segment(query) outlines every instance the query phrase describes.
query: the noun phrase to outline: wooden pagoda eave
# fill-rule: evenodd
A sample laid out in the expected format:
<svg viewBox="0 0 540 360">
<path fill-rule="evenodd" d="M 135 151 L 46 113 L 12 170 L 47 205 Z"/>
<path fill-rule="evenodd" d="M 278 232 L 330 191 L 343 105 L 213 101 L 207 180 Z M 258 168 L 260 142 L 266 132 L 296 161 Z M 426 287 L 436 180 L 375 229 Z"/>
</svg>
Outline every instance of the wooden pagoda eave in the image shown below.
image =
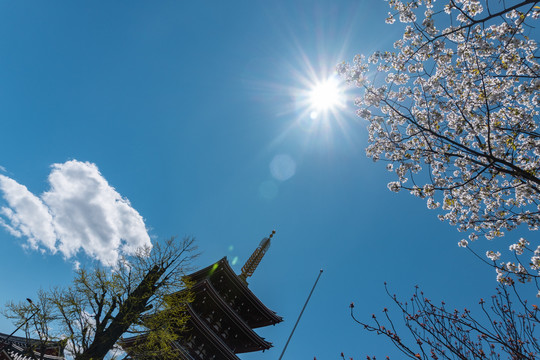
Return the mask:
<svg viewBox="0 0 540 360">
<path fill-rule="evenodd" d="M 15 336 L 11 336 L 7 334 L 0 333 L 0 344 L 8 338 L 8 343 L 12 346 L 16 346 L 21 349 L 25 349 L 28 345 L 35 346 L 45 346 L 45 354 L 58 357 L 57 353 L 58 354 L 62 353 L 62 348 L 58 342 L 50 341 L 43 342 L 37 339 L 30 339 L 25 337 Z"/>
<path fill-rule="evenodd" d="M 2 356 L 11 359 L 19 359 L 21 360 L 26 359 L 41 358 L 49 360 L 63 360 L 63 347 L 58 342 L 48 341 L 43 342 L 37 339 L 30 339 L 25 337 L 13 336 L 4 333 L 0 333 L 0 343 Z"/>
<path fill-rule="evenodd" d="M 238 292 L 261 316 L 265 319 L 257 321 L 254 320 L 250 322 L 246 319 L 251 328 L 256 328 L 271 325 L 281 322 L 283 319 L 263 304 L 240 278 L 234 273 L 227 260 L 227 256 L 215 263 L 188 276 L 195 281 L 201 281 L 206 278 L 210 278 L 216 275 L 222 271 L 227 278 Z M 239 314 L 242 315 L 249 315 L 247 314 Z"/>
<path fill-rule="evenodd" d="M 223 314 L 229 318 L 229 322 L 235 327 L 235 333 L 243 337 L 239 339 L 235 339 L 231 338 L 231 342 L 237 340 L 233 342 L 239 342 L 245 345 L 241 348 L 237 346 L 235 348 L 235 353 L 251 352 L 270 349 L 273 345 L 271 343 L 266 341 L 255 332 L 224 300 L 219 294 L 210 281 L 206 279 L 204 281 L 200 282 L 191 289 L 196 295 L 208 294 L 209 299 L 212 300 L 217 307 Z M 195 301 L 192 305 L 193 306 L 199 302 Z M 226 338 L 225 342 L 228 342 Z"/>
<path fill-rule="evenodd" d="M 129 348 L 137 342 L 146 339 L 147 334 L 141 334 L 143 335 L 138 335 L 128 338 L 124 338 L 120 339 L 119 344 L 124 351 L 130 356 L 125 359 L 138 359 L 131 354 L 130 355 Z M 179 360 L 196 360 L 189 352 L 179 341 L 171 341 L 171 345 L 179 354 Z"/>
<path fill-rule="evenodd" d="M 201 319 L 191 307 L 191 305 L 188 305 L 188 311 L 190 318 L 189 320 L 191 324 L 193 324 L 200 333 L 209 340 L 209 343 L 213 345 L 224 357 L 223 360 L 240 360 L 231 350 L 223 340 L 209 328 L 205 321 Z"/>
<path fill-rule="evenodd" d="M 174 348 L 180 353 L 180 359 L 183 360 L 196 360 L 196 359 L 192 357 L 188 350 L 184 347 L 177 341 L 174 341 L 173 344 Z"/>
<path fill-rule="evenodd" d="M 258 312 L 266 317 L 266 320 L 254 324 L 250 324 L 251 328 L 256 328 L 275 324 L 283 321 L 282 317 L 278 316 L 275 312 L 271 310 L 263 304 L 253 292 L 248 288 L 247 284 L 243 281 L 236 275 L 225 257 L 221 260 L 223 264 L 223 271 L 225 275 L 230 279 L 232 283 L 235 287 L 244 297 Z"/>
<path fill-rule="evenodd" d="M 28 360 L 41 359 L 42 355 L 44 360 L 64 360 L 64 357 L 47 354 L 42 354 L 39 352 L 33 350 L 33 354 L 28 352 L 27 349 L 24 348 L 15 344 L 10 344 L 2 350 L 2 355 L 8 359 L 15 360 Z"/>
</svg>

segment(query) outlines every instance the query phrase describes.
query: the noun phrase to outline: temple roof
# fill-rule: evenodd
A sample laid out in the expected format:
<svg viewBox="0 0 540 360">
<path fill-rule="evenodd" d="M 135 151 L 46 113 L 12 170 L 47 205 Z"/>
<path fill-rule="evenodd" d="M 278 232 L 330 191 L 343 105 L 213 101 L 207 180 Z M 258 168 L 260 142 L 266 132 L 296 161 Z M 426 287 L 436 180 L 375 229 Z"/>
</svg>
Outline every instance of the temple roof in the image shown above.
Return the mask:
<svg viewBox="0 0 540 360">
<path fill-rule="evenodd" d="M 0 360 L 33 360 L 37 359 L 52 360 L 64 360 L 63 353 L 63 349 L 58 342 L 43 342 L 37 339 L 29 339 L 25 337 L 11 336 L 6 334 L 0 333 Z"/>
<path fill-rule="evenodd" d="M 217 262 L 188 276 L 192 280 L 196 282 L 201 282 L 208 278 L 210 282 L 220 295 L 227 301 L 231 301 L 230 305 L 247 324 L 252 328 L 256 328 L 275 324 L 284 320 L 263 304 L 248 287 L 246 283 L 239 278 L 234 272 L 230 266 L 226 257 L 224 257 Z M 238 297 L 233 301 L 232 297 Z"/>
<path fill-rule="evenodd" d="M 181 343 L 177 341 L 176 340 L 173 344 L 174 348 L 179 351 L 180 356 L 178 357 L 182 360 L 195 360 L 195 358 L 193 358 L 187 349 L 183 347 Z"/>
<path fill-rule="evenodd" d="M 232 348 L 235 353 L 239 353 L 266 350 L 273 346 L 271 343 L 266 341 L 257 334 L 227 303 L 220 295 L 209 280 L 205 279 L 194 286 L 191 290 L 195 295 L 195 301 L 190 304 L 193 309 L 199 314 L 201 318 L 206 319 L 208 313 L 212 313 L 208 315 L 207 324 L 209 325 L 219 319 L 214 319 L 217 315 L 221 316 L 222 327 L 226 326 L 235 333 L 223 340 Z"/>
<path fill-rule="evenodd" d="M 228 346 L 208 325 L 204 320 L 202 320 L 196 312 L 192 310 L 191 305 L 188 305 L 190 318 L 189 317 L 188 326 L 192 326 L 193 328 L 191 332 L 191 335 L 198 333 L 208 340 L 203 343 L 207 346 L 213 347 L 215 351 L 219 352 L 220 357 L 217 359 L 224 360 L 240 360 L 235 354 Z M 201 359 L 205 359 L 205 357 L 201 355 Z"/>
<path fill-rule="evenodd" d="M 192 287 L 184 291 L 189 291 L 193 293 L 193 301 L 187 305 L 188 321 L 186 325 L 187 330 L 177 334 L 181 337 L 172 344 L 179 350 L 179 358 L 183 360 L 239 360 L 236 354 L 257 351 L 265 351 L 272 347 L 271 343 L 258 335 L 253 329 L 282 322 L 282 318 L 265 306 L 249 289 L 246 280 L 235 274 L 228 262 L 226 256 L 217 262 L 186 277 L 194 283 Z M 122 340 L 121 346 L 129 353 L 133 343 L 140 340 L 144 341 L 145 335 Z M 257 253 L 250 265 L 245 277 L 251 274 L 260 260 L 263 249 Z M 137 354 L 130 354 L 133 359 L 137 359 Z"/>
</svg>

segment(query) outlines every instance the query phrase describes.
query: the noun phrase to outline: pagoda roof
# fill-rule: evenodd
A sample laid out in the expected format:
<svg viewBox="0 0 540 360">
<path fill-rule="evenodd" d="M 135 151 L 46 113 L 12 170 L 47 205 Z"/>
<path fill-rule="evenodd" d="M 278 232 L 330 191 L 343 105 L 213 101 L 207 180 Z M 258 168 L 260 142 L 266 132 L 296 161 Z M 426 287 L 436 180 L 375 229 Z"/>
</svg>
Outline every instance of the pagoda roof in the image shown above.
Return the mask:
<svg viewBox="0 0 540 360">
<path fill-rule="evenodd" d="M 184 347 L 183 347 L 181 343 L 177 341 L 174 341 L 173 344 L 174 348 L 178 350 L 180 354 L 179 358 L 182 360 L 197 360 L 193 357 L 192 357 L 188 350 Z"/>
<path fill-rule="evenodd" d="M 243 320 L 252 328 L 256 328 L 275 324 L 283 321 L 282 317 L 278 316 L 275 312 L 266 307 L 248 287 L 246 283 L 236 274 L 230 266 L 226 256 L 217 262 L 188 276 L 189 278 L 197 283 L 208 279 L 218 293 L 223 296 L 223 292 L 234 291 L 237 296 L 241 296 L 245 305 L 234 309 Z M 222 284 L 224 279 L 226 284 Z"/>
<path fill-rule="evenodd" d="M 144 341 L 148 335 L 146 334 L 142 334 L 126 338 L 120 338 L 119 344 L 122 349 L 129 355 L 125 359 L 136 359 L 139 357 L 133 355 L 130 351 L 130 347 L 131 347 L 135 344 L 140 341 Z M 182 344 L 178 341 L 172 341 L 172 347 L 178 351 L 179 359 L 184 360 L 196 360 Z"/>
<path fill-rule="evenodd" d="M 266 350 L 272 347 L 271 343 L 266 341 L 255 332 L 227 303 L 218 292 L 209 280 L 205 279 L 194 286 L 190 289 L 195 293 L 195 301 L 190 304 L 193 309 L 204 319 L 204 310 L 219 310 L 223 316 L 229 319 L 228 325 L 234 328 L 235 336 L 224 339 L 225 342 L 228 343 L 235 353 L 240 353 Z M 206 295 L 208 300 L 201 301 L 202 295 Z"/>
<path fill-rule="evenodd" d="M 225 360 L 239 360 L 239 359 L 223 340 L 223 339 L 214 332 L 203 319 L 200 318 L 197 314 L 191 307 L 191 305 L 188 305 L 188 312 L 190 316 L 189 323 L 204 337 L 209 341 L 204 344 L 210 344 L 217 350 L 218 350 L 223 357 L 218 358 L 220 359 Z"/>
</svg>

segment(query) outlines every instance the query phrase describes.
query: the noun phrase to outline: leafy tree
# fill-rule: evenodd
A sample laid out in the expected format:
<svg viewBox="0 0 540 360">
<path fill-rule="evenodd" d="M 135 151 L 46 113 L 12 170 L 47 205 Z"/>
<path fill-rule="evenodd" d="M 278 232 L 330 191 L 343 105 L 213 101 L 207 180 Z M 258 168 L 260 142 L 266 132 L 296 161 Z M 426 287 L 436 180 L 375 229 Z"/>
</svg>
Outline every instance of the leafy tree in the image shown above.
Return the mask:
<svg viewBox="0 0 540 360">
<path fill-rule="evenodd" d="M 118 343 L 124 334 L 133 334 L 144 335 L 145 341 L 133 344 L 129 351 L 149 355 L 155 355 L 158 349 L 160 358 L 172 358 L 176 354 L 171 342 L 177 339 L 187 320 L 186 307 L 192 296 L 186 289 L 191 285 L 185 278 L 186 272 L 191 270 L 191 262 L 197 255 L 193 238 L 187 238 L 181 241 L 173 238 L 162 243 L 157 243 L 151 248 L 140 249 L 134 256 L 121 259 L 114 269 L 101 268 L 77 270 L 72 286 L 64 288 L 55 288 L 48 291 L 39 290 L 37 304 L 17 303 L 9 302 L 5 314 L 18 325 L 27 323 L 27 332 L 44 340 L 63 339 L 67 345 L 67 349 L 76 360 L 103 359 Z"/>
<path fill-rule="evenodd" d="M 501 287 L 489 301 L 480 300 L 479 304 L 483 313 L 481 317 L 475 316 L 468 308 L 461 311 L 448 309 L 444 302 L 437 306 L 417 288 L 409 302 L 403 303 L 387 291 L 404 320 L 406 334 L 402 334 L 399 326 L 395 326 L 391 313 L 386 307 L 383 311 L 384 315 L 382 320 L 373 314 L 371 324 L 358 319 L 354 316 L 354 303 L 350 306 L 352 318 L 367 330 L 386 337 L 409 359 L 500 359 L 504 355 L 509 359 L 536 359 L 540 357 L 540 340 L 536 331 L 540 323 L 540 314 L 538 306 L 529 304 L 516 294 L 517 306 L 512 301 L 508 287 Z M 376 359 L 368 355 L 368 359 Z"/>
<path fill-rule="evenodd" d="M 45 359 L 45 355 L 52 353 L 57 354 L 63 350 L 66 344 L 66 341 L 61 341 L 51 342 L 48 336 L 49 330 L 49 324 L 55 319 L 49 315 L 51 304 L 47 301 L 43 301 L 42 290 L 38 292 L 39 302 L 37 305 L 30 299 L 26 299 L 28 303 L 28 307 L 22 306 L 13 309 L 12 317 L 19 319 L 17 328 L 12 334 L 7 336 L 0 340 L 0 351 L 6 350 L 10 345 L 10 339 L 13 334 L 24 327 L 27 341 L 24 345 L 24 352 L 30 357 L 35 360 L 41 360 Z M 40 311 L 40 309 L 45 309 L 45 311 Z M 33 339 L 29 338 L 33 335 Z"/>
<path fill-rule="evenodd" d="M 461 231 L 469 232 L 469 240 L 476 240 L 480 234 L 491 240 L 523 224 L 531 230 L 538 230 L 540 223 L 540 142 L 539 123 L 540 85 L 535 24 L 540 14 L 538 1 L 421 0 L 407 1 L 389 0 L 391 10 L 386 21 L 393 24 L 397 17 L 404 25 L 403 36 L 394 43 L 394 51 L 374 52 L 367 59 L 359 54 L 352 63 L 339 64 L 338 70 L 348 81 L 363 89 L 356 101 L 359 116 L 369 121 L 369 145 L 366 151 L 370 158 L 387 162 L 387 169 L 396 174 L 397 180 L 387 184 L 390 190 L 397 192 L 402 189 L 426 200 L 429 209 L 442 208 L 440 219 L 456 226 Z M 528 272 L 538 275 L 537 267 L 529 267 Z M 459 245 L 467 246 L 469 241 L 462 239 Z M 533 247 L 532 251 L 540 252 L 540 248 Z"/>
</svg>

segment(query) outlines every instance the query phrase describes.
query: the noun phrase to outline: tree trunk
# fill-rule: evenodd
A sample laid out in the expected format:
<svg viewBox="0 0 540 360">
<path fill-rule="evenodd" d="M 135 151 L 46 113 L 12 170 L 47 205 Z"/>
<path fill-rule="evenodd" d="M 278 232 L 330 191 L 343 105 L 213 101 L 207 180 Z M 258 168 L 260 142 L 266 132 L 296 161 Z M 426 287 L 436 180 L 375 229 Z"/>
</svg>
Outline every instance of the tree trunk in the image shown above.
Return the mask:
<svg viewBox="0 0 540 360">
<path fill-rule="evenodd" d="M 87 350 L 75 357 L 76 360 L 102 360 L 105 356 L 113 347 L 117 341 L 128 329 L 146 309 L 148 301 L 157 289 L 156 285 L 166 269 L 155 265 L 148 273 L 134 291 L 130 294 L 125 302 L 120 307 L 118 313 L 104 331 L 96 334 L 92 343 Z"/>
</svg>

